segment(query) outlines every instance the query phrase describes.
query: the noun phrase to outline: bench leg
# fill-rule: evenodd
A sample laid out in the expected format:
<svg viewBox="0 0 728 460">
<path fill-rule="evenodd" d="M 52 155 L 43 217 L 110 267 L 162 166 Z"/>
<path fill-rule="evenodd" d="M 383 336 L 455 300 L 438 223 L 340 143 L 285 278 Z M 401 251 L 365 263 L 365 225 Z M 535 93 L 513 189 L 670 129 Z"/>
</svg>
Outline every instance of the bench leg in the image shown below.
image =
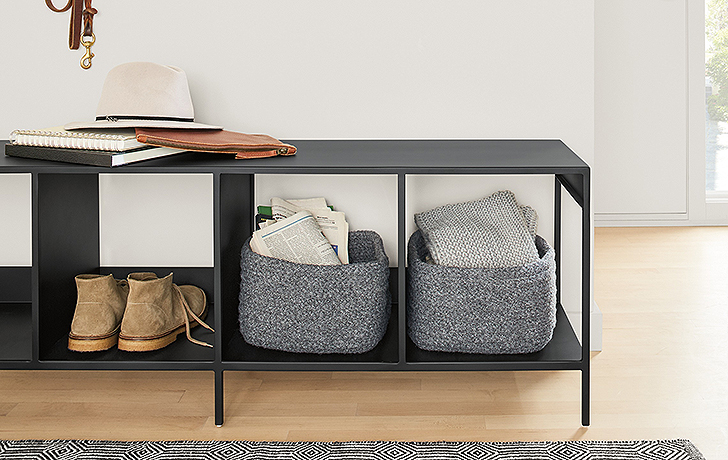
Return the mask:
<svg viewBox="0 0 728 460">
<path fill-rule="evenodd" d="M 224 417 L 223 383 L 224 379 L 223 372 L 222 370 L 216 370 L 215 373 L 215 426 L 220 427 L 223 425 Z"/>
</svg>

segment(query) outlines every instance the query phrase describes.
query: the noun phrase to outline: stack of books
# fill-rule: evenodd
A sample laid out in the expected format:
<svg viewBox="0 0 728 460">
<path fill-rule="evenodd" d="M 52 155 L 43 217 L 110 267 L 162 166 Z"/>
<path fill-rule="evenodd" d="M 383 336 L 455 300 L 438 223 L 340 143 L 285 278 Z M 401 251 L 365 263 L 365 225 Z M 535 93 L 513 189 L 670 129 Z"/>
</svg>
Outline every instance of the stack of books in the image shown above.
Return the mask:
<svg viewBox="0 0 728 460">
<path fill-rule="evenodd" d="M 93 129 L 68 131 L 59 126 L 41 130 L 14 130 L 10 136 L 10 143 L 5 145 L 5 154 L 8 156 L 37 159 L 98 166 L 113 167 L 149 159 L 161 157 L 185 151 L 184 150 L 164 147 L 151 146 L 138 141 L 134 129 L 121 129 L 105 130 Z"/>
</svg>

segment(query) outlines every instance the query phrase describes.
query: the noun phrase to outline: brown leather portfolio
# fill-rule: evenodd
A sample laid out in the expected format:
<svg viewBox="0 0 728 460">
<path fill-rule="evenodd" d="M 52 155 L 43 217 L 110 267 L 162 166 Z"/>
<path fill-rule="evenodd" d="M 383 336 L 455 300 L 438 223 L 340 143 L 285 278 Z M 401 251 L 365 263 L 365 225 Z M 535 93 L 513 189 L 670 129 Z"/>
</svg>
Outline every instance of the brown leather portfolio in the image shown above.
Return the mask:
<svg viewBox="0 0 728 460">
<path fill-rule="evenodd" d="M 235 159 L 245 159 L 295 155 L 296 147 L 282 142 L 270 136 L 263 134 L 247 134 L 223 130 L 187 129 L 136 128 L 136 139 L 142 143 L 156 146 L 169 147 L 193 151 L 216 152 L 235 154 Z"/>
</svg>

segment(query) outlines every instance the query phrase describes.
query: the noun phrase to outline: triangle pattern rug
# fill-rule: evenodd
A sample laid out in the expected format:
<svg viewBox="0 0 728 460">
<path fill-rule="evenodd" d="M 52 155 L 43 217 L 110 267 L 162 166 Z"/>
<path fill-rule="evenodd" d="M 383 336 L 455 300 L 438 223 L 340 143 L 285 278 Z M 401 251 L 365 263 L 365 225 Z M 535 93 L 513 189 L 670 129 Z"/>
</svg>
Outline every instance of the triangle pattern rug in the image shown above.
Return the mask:
<svg viewBox="0 0 728 460">
<path fill-rule="evenodd" d="M 671 440 L 601 441 L 511 442 L 404 442 L 382 441 L 322 442 L 263 442 L 241 441 L 131 441 L 59 440 L 42 441 L 37 440 L 0 441 L 0 459 L 41 459 L 45 460 L 86 459 L 132 459 L 136 460 L 167 459 L 201 459 L 206 460 L 229 459 L 274 459 L 341 460 L 347 459 L 378 460 L 399 459 L 456 460 L 643 460 L 705 460 L 692 443 L 683 439 Z"/>
</svg>

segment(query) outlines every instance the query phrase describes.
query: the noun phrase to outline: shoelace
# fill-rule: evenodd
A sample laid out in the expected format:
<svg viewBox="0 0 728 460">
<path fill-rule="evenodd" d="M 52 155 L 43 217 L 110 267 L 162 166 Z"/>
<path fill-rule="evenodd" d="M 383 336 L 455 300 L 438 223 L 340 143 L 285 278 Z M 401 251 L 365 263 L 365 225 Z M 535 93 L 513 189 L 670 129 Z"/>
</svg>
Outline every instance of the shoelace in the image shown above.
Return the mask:
<svg viewBox="0 0 728 460">
<path fill-rule="evenodd" d="M 176 284 L 172 284 L 173 289 L 176 291 L 180 298 L 182 304 L 185 310 L 185 314 L 183 314 L 185 325 L 186 333 L 188 340 L 195 344 L 212 348 L 213 346 L 211 344 L 197 340 L 192 337 L 190 333 L 190 324 L 188 314 L 192 316 L 196 322 L 214 333 L 214 329 L 212 328 L 203 321 L 192 311 L 180 289 Z"/>
</svg>

